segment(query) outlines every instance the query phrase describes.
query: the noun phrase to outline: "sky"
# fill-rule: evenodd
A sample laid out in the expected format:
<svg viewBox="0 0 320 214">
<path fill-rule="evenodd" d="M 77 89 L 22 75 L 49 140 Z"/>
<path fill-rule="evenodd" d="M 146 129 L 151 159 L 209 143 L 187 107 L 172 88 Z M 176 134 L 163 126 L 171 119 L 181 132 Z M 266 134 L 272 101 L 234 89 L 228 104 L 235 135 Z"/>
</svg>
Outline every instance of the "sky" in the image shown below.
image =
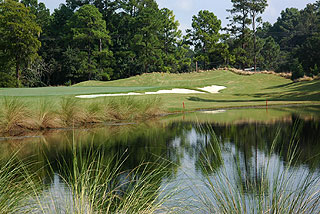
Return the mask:
<svg viewBox="0 0 320 214">
<path fill-rule="evenodd" d="M 180 29 L 184 31 L 185 30 L 191 28 L 192 16 L 197 14 L 200 10 L 208 10 L 214 13 L 222 22 L 222 26 L 226 26 L 228 24 L 228 20 L 226 19 L 229 15 L 229 13 L 225 11 L 232 8 L 231 0 L 156 0 L 160 8 L 168 8 L 173 11 L 176 17 L 180 24 Z M 299 9 L 303 9 L 308 3 L 315 3 L 317 0 L 268 0 L 269 5 L 263 15 L 262 14 L 263 21 L 269 21 L 270 23 L 274 23 L 280 15 L 281 11 L 287 8 L 294 7 Z M 59 7 L 60 3 L 65 3 L 65 0 L 39 0 L 39 2 L 44 2 L 47 7 L 53 12 L 54 9 Z"/>
</svg>

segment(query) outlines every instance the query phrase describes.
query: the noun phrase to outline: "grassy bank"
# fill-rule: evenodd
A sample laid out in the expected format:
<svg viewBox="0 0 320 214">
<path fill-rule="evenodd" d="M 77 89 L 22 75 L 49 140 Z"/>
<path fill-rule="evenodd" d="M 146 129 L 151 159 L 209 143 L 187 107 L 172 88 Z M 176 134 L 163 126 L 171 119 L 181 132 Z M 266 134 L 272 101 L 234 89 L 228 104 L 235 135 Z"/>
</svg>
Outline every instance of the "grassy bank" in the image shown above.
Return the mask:
<svg viewBox="0 0 320 214">
<path fill-rule="evenodd" d="M 108 99 L 102 99 L 90 101 L 82 101 L 78 99 L 70 97 L 62 98 L 58 100 L 40 99 L 33 103 L 28 102 L 23 99 L 15 97 L 4 97 L 0 106 L 0 134 L 5 135 L 18 135 L 28 131 L 34 131 L 61 128 L 69 128 L 86 126 L 90 126 L 101 123 L 110 122 L 117 122 L 143 120 L 157 116 L 161 113 L 161 100 L 155 97 L 144 99 L 137 99 L 130 97 L 124 97 Z"/>
<path fill-rule="evenodd" d="M 125 79 L 107 82 L 89 81 L 80 83 L 71 87 L 22 88 L 18 89 L 0 89 L 0 96 L 6 99 L 0 99 L 2 120 L 1 128 L 2 132 L 8 132 L 12 126 L 30 129 L 36 129 L 71 126 L 71 124 L 80 125 L 108 121 L 134 120 L 141 118 L 147 118 L 157 112 L 170 112 L 191 111 L 199 109 L 217 109 L 235 107 L 242 107 L 265 106 L 267 101 L 269 106 L 273 105 L 320 104 L 320 80 L 300 82 L 295 83 L 290 80 L 280 76 L 262 73 L 251 75 L 240 75 L 233 72 L 216 70 L 196 73 L 175 74 L 159 73 L 145 74 Z M 205 93 L 201 94 L 177 94 L 143 95 L 132 98 L 112 98 L 72 99 L 77 95 L 82 95 L 108 93 L 117 93 L 138 92 L 155 91 L 163 89 L 182 88 L 194 89 L 212 85 L 224 86 L 227 88 L 216 94 Z M 6 101 L 9 96 L 21 105 L 14 107 Z M 157 100 L 162 99 L 162 106 L 157 102 L 151 105 L 150 100 Z M 24 125 L 15 120 L 22 120 L 26 121 Z M 12 113 L 10 108 L 16 109 Z"/>
</svg>

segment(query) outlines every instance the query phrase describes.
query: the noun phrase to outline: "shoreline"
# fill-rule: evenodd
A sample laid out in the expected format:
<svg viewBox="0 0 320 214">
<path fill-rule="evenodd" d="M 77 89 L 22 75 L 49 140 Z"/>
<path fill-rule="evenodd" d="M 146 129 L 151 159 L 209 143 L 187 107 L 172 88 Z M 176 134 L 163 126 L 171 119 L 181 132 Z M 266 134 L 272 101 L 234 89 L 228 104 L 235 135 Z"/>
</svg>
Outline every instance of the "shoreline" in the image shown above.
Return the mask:
<svg viewBox="0 0 320 214">
<path fill-rule="evenodd" d="M 278 108 L 295 107 L 320 106 L 320 102 L 314 102 L 310 103 L 303 103 L 281 104 L 271 104 L 267 106 L 263 105 L 244 106 L 240 106 L 220 108 L 205 108 L 183 111 L 175 111 L 157 114 L 158 115 L 147 116 L 142 118 L 138 118 L 131 120 L 117 120 L 101 122 L 94 122 L 84 123 L 80 125 L 66 126 L 60 126 L 48 128 L 31 129 L 21 126 L 18 128 L 14 129 L 9 132 L 0 131 L 0 142 L 6 140 L 15 139 L 38 138 L 47 133 L 51 132 L 82 129 L 91 129 L 100 127 L 105 126 L 114 126 L 133 125 L 138 124 L 144 121 L 149 120 L 163 118 L 167 116 L 200 112 L 211 111 L 223 111 L 239 109 L 271 109 Z"/>
</svg>

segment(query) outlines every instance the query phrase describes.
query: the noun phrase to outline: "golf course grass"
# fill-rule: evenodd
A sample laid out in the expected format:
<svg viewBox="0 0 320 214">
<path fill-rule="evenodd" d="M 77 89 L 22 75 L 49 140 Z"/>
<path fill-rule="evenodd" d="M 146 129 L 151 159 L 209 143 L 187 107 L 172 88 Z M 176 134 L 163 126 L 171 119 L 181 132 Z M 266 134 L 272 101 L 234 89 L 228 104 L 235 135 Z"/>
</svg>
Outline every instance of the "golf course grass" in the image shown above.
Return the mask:
<svg viewBox="0 0 320 214">
<path fill-rule="evenodd" d="M 216 71 L 210 71 L 179 74 L 157 73 L 145 74 L 125 79 L 105 82 L 95 81 L 86 81 L 70 87 L 21 88 L 0 88 L 0 106 L 0 116 L 3 122 L 1 129 L 11 130 L 16 128 L 41 129 L 56 127 L 74 126 L 75 122 L 79 126 L 89 123 L 97 123 L 109 121 L 119 121 L 141 119 L 145 119 L 165 112 L 190 111 L 201 109 L 215 109 L 241 107 L 246 107 L 271 105 L 320 104 L 320 80 L 300 82 L 296 83 L 282 77 L 270 74 L 239 75 L 230 71 Z M 194 89 L 214 85 L 227 87 L 216 94 L 207 93 L 199 94 L 164 94 L 117 97 L 109 97 L 86 99 L 74 98 L 78 95 L 127 93 L 132 92 L 147 92 L 173 88 Z M 31 124 L 30 119 L 39 118 L 36 126 Z M 20 125 L 24 121 L 29 121 L 27 125 Z"/>
<path fill-rule="evenodd" d="M 241 75 L 228 71 L 222 71 L 216 70 L 197 73 L 177 74 L 158 73 L 146 74 L 130 78 L 108 82 L 90 81 L 82 82 L 73 87 L 98 87 L 137 87 L 141 86 L 148 87 L 152 90 L 179 88 L 195 89 L 199 87 L 214 85 L 224 86 L 227 87 L 218 94 L 172 94 L 156 95 L 161 97 L 163 101 L 163 109 L 167 111 L 174 111 L 204 109 L 215 109 L 233 107 L 254 106 L 265 105 L 268 99 L 268 105 L 306 104 L 308 104 L 320 102 L 320 80 L 293 83 L 295 82 L 279 76 L 268 74 L 262 74 L 258 73 L 250 76 Z M 185 105 L 185 110 L 183 107 L 183 102 Z"/>
</svg>

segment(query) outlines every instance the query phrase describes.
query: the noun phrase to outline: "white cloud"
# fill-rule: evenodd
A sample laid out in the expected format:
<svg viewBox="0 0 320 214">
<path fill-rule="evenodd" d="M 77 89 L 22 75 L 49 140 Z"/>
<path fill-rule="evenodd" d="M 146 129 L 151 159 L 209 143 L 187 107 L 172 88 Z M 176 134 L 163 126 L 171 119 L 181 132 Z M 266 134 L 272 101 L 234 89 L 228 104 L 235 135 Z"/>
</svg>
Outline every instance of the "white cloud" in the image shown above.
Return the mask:
<svg viewBox="0 0 320 214">
<path fill-rule="evenodd" d="M 274 4 L 272 1 L 268 1 L 268 5 L 269 4 L 265 11 L 263 15 L 267 20 L 263 20 L 266 21 L 268 21 L 272 23 L 276 21 L 276 20 L 279 15 L 279 11 L 277 10 L 277 6 L 275 5 Z"/>
<path fill-rule="evenodd" d="M 177 10 L 179 10 L 183 11 L 188 12 L 192 11 L 194 7 L 194 2 L 196 1 L 192 0 L 176 0 L 174 6 Z"/>
</svg>

